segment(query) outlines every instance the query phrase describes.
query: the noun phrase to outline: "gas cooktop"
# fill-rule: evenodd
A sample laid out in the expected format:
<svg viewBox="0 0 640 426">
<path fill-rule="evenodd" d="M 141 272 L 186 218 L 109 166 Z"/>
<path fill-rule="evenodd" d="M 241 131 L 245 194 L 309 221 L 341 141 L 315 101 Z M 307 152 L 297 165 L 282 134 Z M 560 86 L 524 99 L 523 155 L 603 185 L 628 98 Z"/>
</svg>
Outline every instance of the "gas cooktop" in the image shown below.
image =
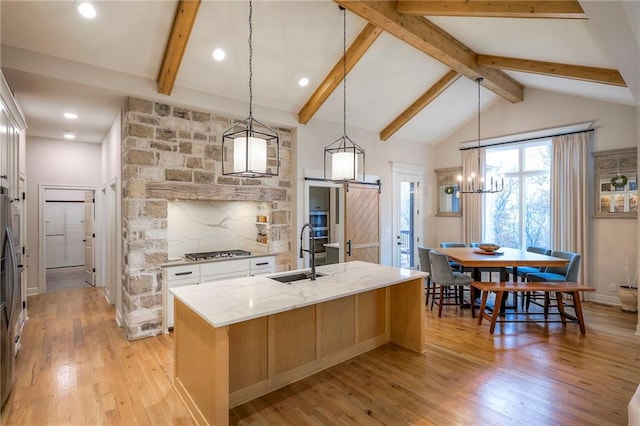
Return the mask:
<svg viewBox="0 0 640 426">
<path fill-rule="evenodd" d="M 231 258 L 238 257 L 247 256 L 251 255 L 251 252 L 242 250 L 226 250 L 224 251 L 216 251 L 185 254 L 185 258 L 189 260 L 205 260 L 227 258 Z"/>
</svg>

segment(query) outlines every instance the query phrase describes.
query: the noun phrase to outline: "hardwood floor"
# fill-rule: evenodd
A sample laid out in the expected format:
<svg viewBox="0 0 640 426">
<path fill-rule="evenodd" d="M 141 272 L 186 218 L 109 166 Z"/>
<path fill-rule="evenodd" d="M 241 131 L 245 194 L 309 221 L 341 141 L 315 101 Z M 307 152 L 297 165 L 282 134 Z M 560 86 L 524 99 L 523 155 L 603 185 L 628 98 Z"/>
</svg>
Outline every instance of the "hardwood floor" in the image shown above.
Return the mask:
<svg viewBox="0 0 640 426">
<path fill-rule="evenodd" d="M 627 402 L 640 382 L 640 337 L 635 335 L 636 315 L 621 312 L 619 308 L 584 303 L 587 334 L 582 336 L 577 325 L 522 323 L 499 324 L 494 335 L 488 334 L 488 324 L 478 326 L 468 312 L 452 307 L 444 309 L 442 318 L 427 309 L 426 328 L 427 352 L 421 356 L 389 344 L 231 410 L 231 424 L 331 425 L 335 424 L 540 425 L 627 425 Z M 101 289 L 87 288 L 34 296 L 29 299 L 30 319 L 25 327 L 24 344 L 18 356 L 17 380 L 1 420 L 2 425 L 79 424 L 194 424 L 171 386 L 173 341 L 170 334 L 128 343 L 113 319 L 114 309 L 106 304 Z"/>
</svg>

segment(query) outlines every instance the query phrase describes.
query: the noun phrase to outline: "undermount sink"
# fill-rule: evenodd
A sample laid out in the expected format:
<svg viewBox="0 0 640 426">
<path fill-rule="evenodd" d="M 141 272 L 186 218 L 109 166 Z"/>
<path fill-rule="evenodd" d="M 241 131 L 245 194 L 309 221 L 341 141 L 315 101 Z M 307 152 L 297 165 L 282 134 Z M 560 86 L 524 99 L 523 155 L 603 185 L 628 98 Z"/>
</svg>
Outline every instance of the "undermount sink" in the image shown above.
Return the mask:
<svg viewBox="0 0 640 426">
<path fill-rule="evenodd" d="M 270 279 L 278 281 L 282 283 L 287 283 L 297 281 L 307 280 L 311 278 L 311 272 L 295 272 L 297 273 L 268 277 Z M 315 277 L 320 277 L 326 275 L 324 274 L 317 273 Z"/>
</svg>

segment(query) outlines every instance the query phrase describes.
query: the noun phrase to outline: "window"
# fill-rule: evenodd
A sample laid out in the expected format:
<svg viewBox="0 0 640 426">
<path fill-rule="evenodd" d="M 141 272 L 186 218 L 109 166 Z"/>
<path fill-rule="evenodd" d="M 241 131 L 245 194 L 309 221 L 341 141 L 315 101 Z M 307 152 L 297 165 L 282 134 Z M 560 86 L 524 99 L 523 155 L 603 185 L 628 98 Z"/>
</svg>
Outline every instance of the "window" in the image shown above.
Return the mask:
<svg viewBox="0 0 640 426">
<path fill-rule="evenodd" d="M 504 191 L 486 195 L 483 233 L 483 240 L 504 246 L 523 249 L 529 246 L 550 247 L 550 186 L 551 140 L 546 139 L 530 143 L 491 147 L 486 147 L 486 165 L 485 176 L 500 176 L 504 181 Z"/>
</svg>

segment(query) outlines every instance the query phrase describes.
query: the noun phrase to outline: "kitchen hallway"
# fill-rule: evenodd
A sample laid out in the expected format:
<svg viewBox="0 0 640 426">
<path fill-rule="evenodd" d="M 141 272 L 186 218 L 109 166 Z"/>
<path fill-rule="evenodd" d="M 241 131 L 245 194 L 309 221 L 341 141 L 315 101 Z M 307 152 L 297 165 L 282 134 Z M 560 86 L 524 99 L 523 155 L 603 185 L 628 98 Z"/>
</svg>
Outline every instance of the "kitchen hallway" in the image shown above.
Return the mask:
<svg viewBox="0 0 640 426">
<path fill-rule="evenodd" d="M 393 425 L 416 424 L 496 424 L 578 424 L 619 425 L 627 423 L 626 406 L 640 380 L 640 350 L 635 333 L 636 315 L 622 313 L 619 308 L 585 303 L 586 335 L 582 337 L 576 324 L 561 325 L 511 324 L 497 328 L 494 336 L 488 335 L 486 323 L 479 327 L 466 310 L 446 309 L 440 319 L 434 311 L 426 310 L 426 352 L 422 356 L 389 344 L 231 410 L 231 424 L 382 424 Z M 29 298 L 30 319 L 25 326 L 22 349 L 18 353 L 16 382 L 0 423 L 4 425 L 83 424 L 194 424 L 171 386 L 173 363 L 173 335 L 163 335 L 129 342 L 114 320 L 114 309 L 105 303 L 102 288 L 85 288 L 37 295 Z"/>
</svg>

